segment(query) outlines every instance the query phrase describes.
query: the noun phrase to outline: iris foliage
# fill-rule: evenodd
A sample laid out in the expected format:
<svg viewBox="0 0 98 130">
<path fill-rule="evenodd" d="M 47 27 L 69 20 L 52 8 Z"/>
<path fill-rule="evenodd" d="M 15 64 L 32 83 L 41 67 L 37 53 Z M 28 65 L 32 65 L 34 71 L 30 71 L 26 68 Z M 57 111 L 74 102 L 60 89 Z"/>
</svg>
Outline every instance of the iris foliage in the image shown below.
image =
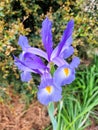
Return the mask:
<svg viewBox="0 0 98 130">
<path fill-rule="evenodd" d="M 59 125 L 58 130 L 85 130 L 86 127 L 92 124 L 91 120 L 93 117 L 93 119 L 97 124 L 98 122 L 98 107 L 97 109 L 98 103 L 98 67 L 98 57 L 95 57 L 93 64 L 88 67 L 84 67 L 81 65 L 77 71 L 77 75 L 75 81 L 67 87 L 63 89 L 63 97 L 62 101 L 63 103 L 62 110 L 60 103 L 58 106 L 58 113 L 56 117 L 58 121 Z M 44 130 L 50 130 L 50 128 L 49 127 Z"/>
</svg>

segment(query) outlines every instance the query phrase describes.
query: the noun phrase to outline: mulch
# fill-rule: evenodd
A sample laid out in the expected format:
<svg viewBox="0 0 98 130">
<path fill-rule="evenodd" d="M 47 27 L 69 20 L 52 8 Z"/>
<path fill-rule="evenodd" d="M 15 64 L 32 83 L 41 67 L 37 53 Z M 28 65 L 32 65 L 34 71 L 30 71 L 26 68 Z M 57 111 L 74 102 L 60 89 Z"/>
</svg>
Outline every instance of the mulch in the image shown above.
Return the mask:
<svg viewBox="0 0 98 130">
<path fill-rule="evenodd" d="M 9 90 L 7 90 L 7 92 L 11 98 L 10 102 L 6 102 L 2 103 L 1 101 L 0 106 L 0 130 L 42 130 L 50 124 L 50 120 L 48 115 L 47 108 L 39 103 L 38 101 L 33 101 L 29 106 L 28 108 L 25 103 L 21 100 L 20 99 L 19 95 L 15 95 L 11 89 Z"/>
<path fill-rule="evenodd" d="M 25 109 L 25 105 L 20 103 L 16 104 L 13 106 L 9 106 L 1 103 L 0 106 L 0 130 L 42 130 L 47 126 L 49 125 L 50 121 L 45 107 L 44 107 L 40 104 L 38 102 L 34 102 L 36 103 L 31 104 L 28 109 Z"/>
<path fill-rule="evenodd" d="M 34 101 L 28 106 L 30 107 L 26 107 L 26 104 L 25 103 L 21 101 L 19 96 L 13 94 L 13 92 L 10 92 L 10 95 L 12 100 L 8 103 L 2 103 L 1 101 L 0 106 L 0 130 L 42 130 L 48 126 L 50 125 L 50 119 L 48 115 L 47 108 L 39 103 L 38 101 Z M 92 120 L 92 125 L 89 127 L 84 130 L 98 130 L 98 126 L 96 126 L 95 122 L 94 124 L 94 120 Z"/>
</svg>

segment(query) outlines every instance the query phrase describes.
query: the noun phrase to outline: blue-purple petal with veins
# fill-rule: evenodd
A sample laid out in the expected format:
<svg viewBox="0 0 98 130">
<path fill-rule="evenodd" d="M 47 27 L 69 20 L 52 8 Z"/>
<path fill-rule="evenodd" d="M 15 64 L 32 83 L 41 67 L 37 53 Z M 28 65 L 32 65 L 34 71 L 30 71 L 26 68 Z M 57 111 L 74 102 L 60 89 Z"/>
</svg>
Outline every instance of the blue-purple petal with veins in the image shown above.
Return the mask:
<svg viewBox="0 0 98 130">
<path fill-rule="evenodd" d="M 30 48 L 30 44 L 29 46 L 27 37 L 20 35 L 19 37 L 18 44 L 21 46 L 22 50 L 27 50 L 25 49 Z"/>
<path fill-rule="evenodd" d="M 52 31 L 51 30 L 52 26 L 52 22 L 47 18 L 43 21 L 42 25 L 42 29 L 41 32 L 42 40 L 44 47 L 46 50 L 48 56 L 48 60 L 50 60 L 50 58 L 52 51 L 53 44 L 52 39 Z"/>
<path fill-rule="evenodd" d="M 33 69 L 40 69 L 38 70 L 43 69 L 47 69 L 47 67 L 43 62 L 41 58 L 31 53 L 28 53 L 28 52 L 24 54 L 24 63 L 28 66 Z"/>
<path fill-rule="evenodd" d="M 62 57 L 65 59 L 66 59 L 71 56 L 74 52 L 74 48 L 71 46 L 67 48 L 59 55 Z"/>
<path fill-rule="evenodd" d="M 77 68 L 80 63 L 80 61 L 79 57 L 74 57 L 72 60 L 72 63 L 71 61 L 70 65 L 72 68 Z"/>
<path fill-rule="evenodd" d="M 26 82 L 30 81 L 32 78 L 31 73 L 27 71 L 25 71 L 21 73 L 21 81 Z"/>
<path fill-rule="evenodd" d="M 55 83 L 54 83 L 52 78 L 46 78 L 43 80 L 42 78 L 42 80 L 39 87 L 37 88 L 39 88 L 38 91 L 37 95 L 38 99 L 40 102 L 41 103 L 44 105 L 47 105 L 51 102 L 55 102 L 59 101 L 62 97 L 61 92 L 62 92 L 62 88 L 60 86 L 56 86 Z M 50 89 L 50 92 L 47 91 L 47 87 L 50 87 L 51 91 Z"/>
<path fill-rule="evenodd" d="M 72 20 L 70 20 L 67 25 L 67 27 L 64 31 L 63 35 L 60 42 L 58 46 L 58 50 L 57 57 L 59 55 L 62 50 L 62 49 L 66 42 L 70 37 L 72 34 L 74 26 L 74 21 Z"/>
</svg>

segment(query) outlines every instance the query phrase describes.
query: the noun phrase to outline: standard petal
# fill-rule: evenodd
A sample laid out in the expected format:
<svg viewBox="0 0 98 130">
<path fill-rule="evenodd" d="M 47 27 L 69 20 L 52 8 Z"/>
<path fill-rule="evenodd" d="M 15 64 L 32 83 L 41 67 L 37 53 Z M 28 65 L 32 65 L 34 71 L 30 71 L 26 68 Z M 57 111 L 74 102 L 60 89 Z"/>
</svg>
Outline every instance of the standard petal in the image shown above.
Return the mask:
<svg viewBox="0 0 98 130">
<path fill-rule="evenodd" d="M 31 47 L 27 49 L 27 52 L 29 52 L 33 54 L 37 55 L 46 59 L 47 60 L 48 60 L 47 53 L 43 51 L 40 49 L 32 47 Z"/>
<path fill-rule="evenodd" d="M 73 31 L 74 25 L 74 21 L 72 20 L 70 20 L 67 25 L 67 27 L 64 31 L 62 38 L 58 46 L 58 50 L 57 55 L 58 56 L 62 50 L 62 49 L 64 46 L 66 42 L 71 36 Z"/>
<path fill-rule="evenodd" d="M 60 66 L 64 65 L 65 64 L 69 64 L 62 58 L 60 57 L 56 57 L 52 59 L 52 61 L 55 65 Z"/>
<path fill-rule="evenodd" d="M 46 59 L 47 61 L 48 59 L 47 54 L 45 52 L 40 49 L 32 47 L 28 44 L 28 40 L 27 37 L 20 35 L 18 42 L 18 43 L 21 47 L 23 51 L 24 49 L 24 51 L 32 53 L 42 57 Z"/>
<path fill-rule="evenodd" d="M 49 61 L 50 59 L 50 55 L 51 57 L 53 43 L 52 40 L 52 31 L 51 30 L 52 26 L 52 22 L 47 18 L 43 21 L 42 25 L 42 29 L 41 31 L 42 41 L 45 49 L 46 49 L 48 56 Z"/>
<path fill-rule="evenodd" d="M 73 41 L 72 34 L 67 40 L 65 44 L 65 48 L 67 46 L 70 46 L 72 43 Z M 63 48 L 64 48 L 64 47 L 63 46 Z"/>
<path fill-rule="evenodd" d="M 27 82 L 31 80 L 32 78 L 31 73 L 26 71 L 25 71 L 21 73 L 21 79 L 23 82 Z"/>
<path fill-rule="evenodd" d="M 14 61 L 16 62 L 14 62 L 16 66 L 17 66 L 19 70 L 24 71 L 33 72 L 33 70 L 32 69 L 27 67 L 24 63 L 24 62 L 19 59 L 18 58 L 14 56 Z"/>
<path fill-rule="evenodd" d="M 62 57 L 65 59 L 66 59 L 71 56 L 74 52 L 74 48 L 71 46 L 67 48 L 59 55 Z"/>
<path fill-rule="evenodd" d="M 65 50 L 71 46 L 73 40 L 71 35 L 67 40 L 62 49 L 60 53 L 61 53 Z"/>
<path fill-rule="evenodd" d="M 31 46 L 28 44 L 28 40 L 27 37 L 20 35 L 18 42 L 19 45 L 21 46 L 22 50 L 25 50 Z"/>
<path fill-rule="evenodd" d="M 80 59 L 78 57 L 74 57 L 71 63 L 70 64 L 71 67 L 73 68 L 77 68 L 80 63 Z"/>
<path fill-rule="evenodd" d="M 44 64 L 40 57 L 37 56 L 31 53 L 28 53 L 28 52 L 24 54 L 24 63 L 29 67 L 33 69 L 38 69 L 38 70 L 42 69 L 46 69 L 47 68 Z"/>
<path fill-rule="evenodd" d="M 44 71 L 42 68 L 40 68 L 40 65 L 39 66 L 38 65 L 36 66 L 36 64 L 32 63 L 31 64 L 27 64 L 30 63 L 29 59 L 27 62 L 24 59 L 23 57 L 21 57 L 22 58 L 22 60 L 16 57 L 14 57 L 15 63 L 16 66 L 18 67 L 19 70 L 21 70 L 21 71 L 33 72 L 34 73 L 42 74 Z M 34 65 L 34 66 L 31 66 Z M 27 63 L 27 62 L 29 62 Z M 31 64 L 33 64 L 31 65 Z M 21 56 L 21 55 L 20 55 Z"/>
<path fill-rule="evenodd" d="M 65 41 L 64 45 L 60 53 L 59 52 L 59 56 L 60 56 L 62 52 L 63 52 L 71 46 L 73 40 L 71 35 L 67 40 L 68 41 Z M 59 46 L 57 46 L 53 51 L 51 55 L 51 59 L 55 58 L 56 56 L 57 58 L 58 50 Z"/>
</svg>

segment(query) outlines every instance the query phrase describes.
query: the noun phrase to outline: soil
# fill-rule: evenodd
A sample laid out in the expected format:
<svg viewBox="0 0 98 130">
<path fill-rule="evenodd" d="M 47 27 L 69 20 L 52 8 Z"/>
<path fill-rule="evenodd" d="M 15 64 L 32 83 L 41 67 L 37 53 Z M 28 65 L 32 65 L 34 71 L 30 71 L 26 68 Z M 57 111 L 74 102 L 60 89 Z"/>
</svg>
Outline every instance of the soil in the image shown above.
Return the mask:
<svg viewBox="0 0 98 130">
<path fill-rule="evenodd" d="M 30 104 L 28 108 L 26 107 L 25 103 L 24 103 L 20 101 L 20 97 L 16 95 L 13 95 L 12 91 L 10 94 L 11 98 L 12 99 L 10 103 L 0 103 L 0 130 L 45 130 L 43 129 L 50 125 L 50 120 L 48 115 L 47 108 L 39 103 L 38 101 L 34 101 Z M 92 119 L 92 126 L 85 129 L 86 130 L 98 130 L 98 125 L 97 127 Z"/>
<path fill-rule="evenodd" d="M 6 103 L 0 103 L 0 130 L 42 130 L 50 124 L 50 119 L 49 119 L 46 107 L 42 105 L 37 101 L 33 101 L 29 106 L 27 109 L 26 104 L 20 101 L 20 97 L 16 95 L 13 95 L 13 94 L 11 91 L 10 94 L 12 100 L 8 103 L 4 104 Z"/>
<path fill-rule="evenodd" d="M 44 107 L 37 102 L 36 102 L 29 106 L 29 107 L 26 111 L 24 108 L 24 104 L 15 104 L 15 106 L 11 108 L 12 107 L 7 105 L 1 104 L 0 105 L 0 130 L 42 130 L 48 125 L 49 125 L 50 122 L 47 112 Z"/>
</svg>

